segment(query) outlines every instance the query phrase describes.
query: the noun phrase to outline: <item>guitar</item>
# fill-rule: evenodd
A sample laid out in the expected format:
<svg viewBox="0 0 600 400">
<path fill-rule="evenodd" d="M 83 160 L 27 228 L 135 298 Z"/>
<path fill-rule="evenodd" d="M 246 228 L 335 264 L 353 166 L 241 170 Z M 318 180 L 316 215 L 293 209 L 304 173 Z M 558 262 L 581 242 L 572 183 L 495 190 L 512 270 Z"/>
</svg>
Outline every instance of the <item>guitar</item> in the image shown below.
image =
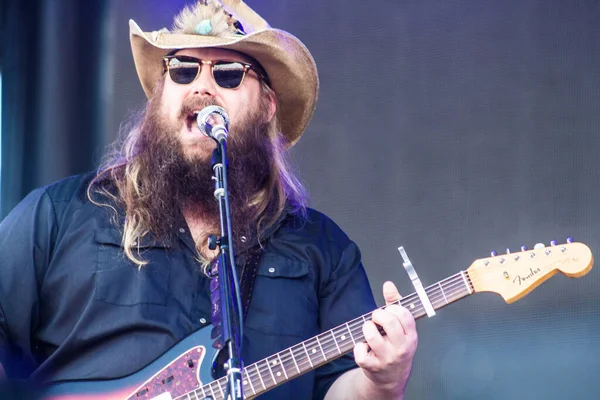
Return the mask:
<svg viewBox="0 0 600 400">
<path fill-rule="evenodd" d="M 212 349 L 209 326 L 190 335 L 142 370 L 123 378 L 113 380 L 59 383 L 48 388 L 42 397 L 49 400 L 131 400 L 150 399 L 159 400 L 212 398 L 216 400 L 223 400 L 226 383 L 226 377 L 212 381 L 211 372 Z M 512 303 L 525 296 L 546 280 L 559 272 L 569 277 L 581 277 L 591 270 L 594 259 L 589 248 L 583 243 L 567 243 L 508 254 L 478 259 L 467 269 L 434 284 L 424 289 L 434 309 L 438 309 L 469 295 L 479 292 L 494 292 L 503 297 L 507 303 Z M 243 368 L 244 393 L 247 399 L 253 398 L 308 371 L 312 370 L 353 350 L 355 344 L 364 340 L 362 324 L 371 318 L 371 312 Z M 396 302 L 408 309 L 416 319 L 427 314 L 417 294 L 413 293 Z M 205 361 L 209 352 L 211 357 Z"/>
</svg>

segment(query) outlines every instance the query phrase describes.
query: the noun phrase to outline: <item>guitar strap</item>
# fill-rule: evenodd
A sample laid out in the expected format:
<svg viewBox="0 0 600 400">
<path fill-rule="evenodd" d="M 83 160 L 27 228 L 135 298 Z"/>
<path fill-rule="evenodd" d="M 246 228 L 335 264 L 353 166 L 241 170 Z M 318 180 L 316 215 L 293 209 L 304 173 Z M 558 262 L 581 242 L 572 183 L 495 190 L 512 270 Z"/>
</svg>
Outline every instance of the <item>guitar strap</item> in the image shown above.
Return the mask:
<svg viewBox="0 0 600 400">
<path fill-rule="evenodd" d="M 240 287 L 244 321 L 247 316 L 253 291 L 254 285 L 262 256 L 264 252 L 260 245 L 256 245 L 247 251 L 243 265 L 241 269 L 240 280 Z M 213 329 L 211 335 L 211 339 L 216 339 L 213 345 L 214 348 L 219 348 L 223 345 L 221 335 L 221 329 L 222 313 L 220 307 L 220 299 L 218 273 L 218 260 L 213 263 L 210 272 L 211 272 L 210 279 L 211 277 L 210 285 L 212 309 L 212 319 Z"/>
<path fill-rule="evenodd" d="M 254 285 L 262 256 L 264 252 L 260 245 L 256 245 L 248 251 L 249 253 L 242 269 L 240 286 L 242 303 L 244 320 L 247 316 L 252 296 Z"/>
</svg>

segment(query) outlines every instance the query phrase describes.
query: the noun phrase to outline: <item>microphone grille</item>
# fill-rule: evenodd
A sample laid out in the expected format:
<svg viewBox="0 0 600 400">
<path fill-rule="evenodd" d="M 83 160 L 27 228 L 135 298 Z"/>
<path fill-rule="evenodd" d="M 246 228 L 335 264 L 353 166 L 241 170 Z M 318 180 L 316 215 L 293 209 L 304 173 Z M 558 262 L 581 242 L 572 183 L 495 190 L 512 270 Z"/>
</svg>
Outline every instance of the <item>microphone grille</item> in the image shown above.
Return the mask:
<svg viewBox="0 0 600 400">
<path fill-rule="evenodd" d="M 212 126 L 216 125 L 213 121 L 209 121 L 210 117 L 215 117 L 222 120 L 222 122 L 226 129 L 228 129 L 229 122 L 229 118 L 227 112 L 221 107 L 213 105 L 204 108 L 198 113 L 197 118 L 197 123 L 201 132 L 205 135 L 211 137 L 211 130 Z"/>
</svg>

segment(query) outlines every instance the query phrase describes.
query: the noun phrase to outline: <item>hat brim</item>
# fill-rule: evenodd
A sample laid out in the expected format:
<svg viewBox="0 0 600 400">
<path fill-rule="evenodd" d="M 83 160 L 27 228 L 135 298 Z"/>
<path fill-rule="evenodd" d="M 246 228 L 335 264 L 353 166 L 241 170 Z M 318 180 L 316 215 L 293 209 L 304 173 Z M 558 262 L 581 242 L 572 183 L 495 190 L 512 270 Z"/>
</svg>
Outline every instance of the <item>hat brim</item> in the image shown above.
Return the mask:
<svg viewBox="0 0 600 400">
<path fill-rule="evenodd" d="M 282 133 L 288 140 L 288 147 L 294 145 L 300 138 L 312 117 L 317 101 L 319 84 L 316 65 L 310 53 L 298 39 L 285 31 L 269 28 L 253 32 L 247 35 L 223 37 L 172 33 L 165 31 L 144 33 L 134 21 L 130 19 L 130 39 L 136 69 L 144 91 L 149 98 L 163 72 L 162 58 L 174 50 L 190 48 L 221 48 L 233 50 L 243 53 L 257 60 L 265 70 L 269 78 L 270 84 L 278 99 L 278 115 Z"/>
</svg>

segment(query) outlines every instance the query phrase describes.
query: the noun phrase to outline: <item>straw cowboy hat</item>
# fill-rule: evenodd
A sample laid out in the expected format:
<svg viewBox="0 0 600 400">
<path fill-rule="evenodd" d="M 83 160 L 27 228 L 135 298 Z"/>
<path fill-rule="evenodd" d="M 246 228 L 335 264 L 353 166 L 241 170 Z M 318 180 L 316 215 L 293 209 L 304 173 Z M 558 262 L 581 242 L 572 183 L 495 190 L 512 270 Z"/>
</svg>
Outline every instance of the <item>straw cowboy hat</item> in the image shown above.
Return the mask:
<svg viewBox="0 0 600 400">
<path fill-rule="evenodd" d="M 296 143 L 308 125 L 316 105 L 319 83 L 315 62 L 307 48 L 295 37 L 287 32 L 269 27 L 267 22 L 241 0 L 200 0 L 195 5 L 186 7 L 175 19 L 173 30 L 162 29 L 152 32 L 144 32 L 134 21 L 130 20 L 130 38 L 136 70 L 146 95 L 150 96 L 158 80 L 163 74 L 163 57 L 176 50 L 190 48 L 221 48 L 233 50 L 243 53 L 257 60 L 266 72 L 271 86 L 278 99 L 278 114 L 282 132 L 288 140 L 288 148 Z"/>
</svg>

